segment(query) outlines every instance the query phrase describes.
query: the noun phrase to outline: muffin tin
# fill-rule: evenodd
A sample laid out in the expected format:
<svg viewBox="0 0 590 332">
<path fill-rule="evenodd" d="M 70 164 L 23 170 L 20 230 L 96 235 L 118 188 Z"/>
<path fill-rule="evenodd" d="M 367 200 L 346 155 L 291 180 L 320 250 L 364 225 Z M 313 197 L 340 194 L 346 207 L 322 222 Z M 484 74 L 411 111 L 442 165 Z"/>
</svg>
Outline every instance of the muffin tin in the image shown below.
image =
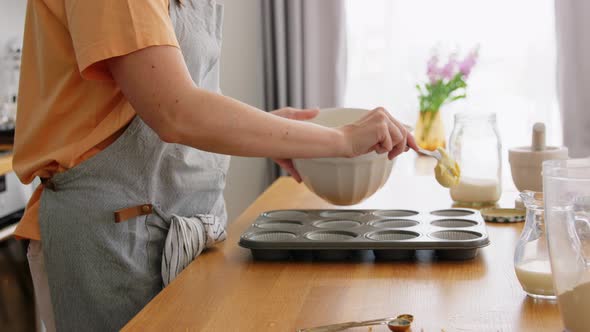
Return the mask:
<svg viewBox="0 0 590 332">
<path fill-rule="evenodd" d="M 478 249 L 489 245 L 489 240 L 482 216 L 478 211 L 469 209 L 446 209 L 433 211 L 393 210 L 279 210 L 264 212 L 255 221 L 242 235 L 239 242 L 240 246 L 251 250 L 255 260 L 285 260 L 311 254 L 314 258 L 324 260 L 345 260 L 357 251 L 368 250 L 373 251 L 375 258 L 382 260 L 402 260 L 415 258 L 416 251 L 428 251 L 434 253 L 439 259 L 460 260 L 473 259 L 477 254 Z"/>
</svg>

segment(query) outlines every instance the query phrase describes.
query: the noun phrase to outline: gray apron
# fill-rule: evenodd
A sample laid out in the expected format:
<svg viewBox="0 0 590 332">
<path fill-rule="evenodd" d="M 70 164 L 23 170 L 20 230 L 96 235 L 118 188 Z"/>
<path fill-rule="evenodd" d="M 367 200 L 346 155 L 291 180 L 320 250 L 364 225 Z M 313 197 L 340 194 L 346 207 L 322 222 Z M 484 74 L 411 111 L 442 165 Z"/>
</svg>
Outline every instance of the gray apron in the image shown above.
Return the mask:
<svg viewBox="0 0 590 332">
<path fill-rule="evenodd" d="M 117 140 L 98 154 L 77 166 L 44 181 L 45 187 L 41 198 L 39 215 L 43 248 L 57 331 L 111 331 L 120 329 L 193 259 L 206 247 L 225 238 L 226 213 L 223 192 L 230 157 L 202 151 L 181 145 L 165 143 L 137 116 Z M 221 34 L 222 8 L 211 0 L 184 0 L 182 5 L 170 0 L 170 14 L 181 49 L 193 80 L 199 87 L 218 92 L 219 59 Z"/>
</svg>

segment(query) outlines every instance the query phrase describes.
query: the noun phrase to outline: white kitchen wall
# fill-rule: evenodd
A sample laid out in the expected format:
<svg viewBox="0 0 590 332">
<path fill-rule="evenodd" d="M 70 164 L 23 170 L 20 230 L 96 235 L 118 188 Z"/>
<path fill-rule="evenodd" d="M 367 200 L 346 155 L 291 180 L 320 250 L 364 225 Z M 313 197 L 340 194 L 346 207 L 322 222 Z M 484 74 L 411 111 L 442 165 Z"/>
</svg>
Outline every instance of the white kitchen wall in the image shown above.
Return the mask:
<svg viewBox="0 0 590 332">
<path fill-rule="evenodd" d="M 10 39 L 14 37 L 22 38 L 22 32 L 23 34 L 24 20 L 27 0 L 0 0 L 0 51 L 3 51 L 5 43 Z"/>
<path fill-rule="evenodd" d="M 260 0 L 218 0 L 225 6 L 224 37 L 222 56 L 221 88 L 224 94 L 232 97 L 259 108 L 263 107 L 264 99 L 262 34 L 260 4 Z M 255 158 L 236 158 L 232 160 L 225 193 L 230 221 L 237 217 L 267 186 L 269 181 L 269 167 L 265 159 Z M 26 0 L 0 0 L 0 51 L 8 39 L 14 36 L 22 36 L 26 4 Z"/>
</svg>

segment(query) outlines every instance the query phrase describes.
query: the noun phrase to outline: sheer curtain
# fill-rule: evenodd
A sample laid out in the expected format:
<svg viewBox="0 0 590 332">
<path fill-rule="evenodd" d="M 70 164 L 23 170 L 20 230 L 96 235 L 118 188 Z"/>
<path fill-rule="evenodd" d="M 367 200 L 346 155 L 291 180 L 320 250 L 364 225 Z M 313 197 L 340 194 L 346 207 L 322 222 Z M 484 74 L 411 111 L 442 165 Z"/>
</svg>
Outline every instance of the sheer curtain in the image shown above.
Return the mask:
<svg viewBox="0 0 590 332">
<path fill-rule="evenodd" d="M 564 144 L 568 146 L 571 157 L 590 157 L 590 151 L 590 32 L 590 2 L 586 1 L 562 0 L 555 0 L 558 54 L 558 76 L 559 100 L 564 122 Z"/>
<path fill-rule="evenodd" d="M 346 77 L 346 32 L 344 0 L 263 0 L 263 17 L 265 53 L 265 81 L 266 109 L 270 111 L 287 106 L 301 108 L 342 106 L 343 102 Z M 277 167 L 272 167 L 276 175 L 281 174 Z"/>
<path fill-rule="evenodd" d="M 287 106 L 300 108 L 313 107 L 330 107 L 342 104 L 346 74 L 346 33 L 344 0 L 263 0 L 263 8 L 265 43 L 265 62 L 267 109 L 271 110 Z"/>
</svg>

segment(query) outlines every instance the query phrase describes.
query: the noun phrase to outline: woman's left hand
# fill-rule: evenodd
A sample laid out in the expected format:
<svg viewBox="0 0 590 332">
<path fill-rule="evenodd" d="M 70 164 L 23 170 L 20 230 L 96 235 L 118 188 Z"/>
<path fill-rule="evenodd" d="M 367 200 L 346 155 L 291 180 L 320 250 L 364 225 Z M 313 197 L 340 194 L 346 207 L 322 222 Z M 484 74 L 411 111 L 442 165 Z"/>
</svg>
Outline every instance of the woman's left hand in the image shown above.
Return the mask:
<svg viewBox="0 0 590 332">
<path fill-rule="evenodd" d="M 299 109 L 288 107 L 270 112 L 271 114 L 279 116 L 284 118 L 296 120 L 306 120 L 313 119 L 319 113 L 319 109 Z M 278 165 L 289 173 L 298 183 L 302 183 L 302 178 L 298 172 L 295 168 L 293 163 L 291 159 L 273 159 Z"/>
</svg>

